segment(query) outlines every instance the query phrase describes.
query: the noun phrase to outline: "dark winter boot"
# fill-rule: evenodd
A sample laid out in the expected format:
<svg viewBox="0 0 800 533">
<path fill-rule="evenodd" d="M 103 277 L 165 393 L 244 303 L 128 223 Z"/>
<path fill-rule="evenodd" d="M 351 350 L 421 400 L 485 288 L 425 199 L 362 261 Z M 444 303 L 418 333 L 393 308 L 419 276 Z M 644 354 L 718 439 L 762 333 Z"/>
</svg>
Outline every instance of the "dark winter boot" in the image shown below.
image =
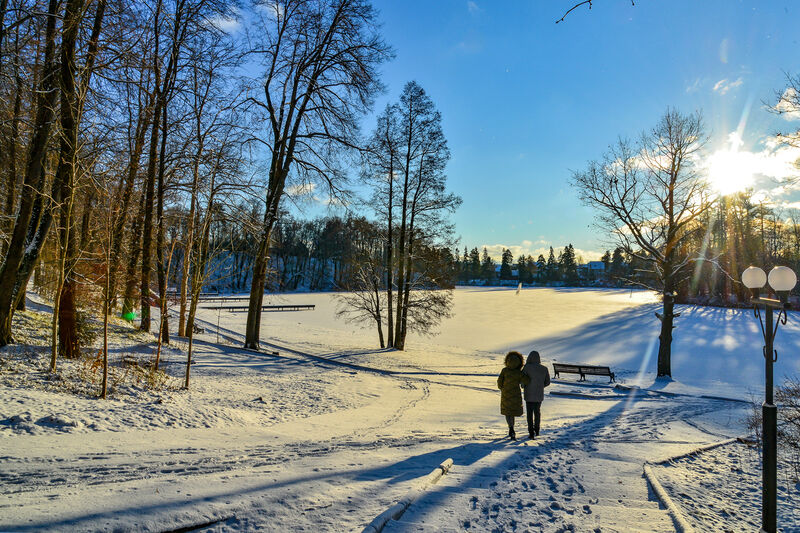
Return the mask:
<svg viewBox="0 0 800 533">
<path fill-rule="evenodd" d="M 512 428 L 509 432 L 509 438 L 512 440 L 516 440 L 516 435 L 514 430 Z"/>
</svg>

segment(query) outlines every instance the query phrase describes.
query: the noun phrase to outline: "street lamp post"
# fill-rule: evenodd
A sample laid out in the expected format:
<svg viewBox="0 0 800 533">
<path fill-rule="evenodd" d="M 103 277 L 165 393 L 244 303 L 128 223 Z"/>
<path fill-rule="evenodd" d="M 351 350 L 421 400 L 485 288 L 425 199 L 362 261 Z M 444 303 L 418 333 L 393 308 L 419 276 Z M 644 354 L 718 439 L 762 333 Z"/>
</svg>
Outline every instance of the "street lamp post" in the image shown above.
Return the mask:
<svg viewBox="0 0 800 533">
<path fill-rule="evenodd" d="M 763 425 L 762 436 L 763 456 L 762 477 L 762 531 L 769 533 L 776 533 L 777 523 L 776 515 L 777 507 L 777 408 L 774 404 L 773 393 L 773 364 L 777 359 L 777 353 L 773 345 L 778 326 L 787 322 L 788 293 L 793 289 L 797 281 L 796 275 L 790 268 L 781 266 L 773 268 L 768 277 L 761 268 L 750 266 L 742 274 L 742 283 L 753 292 L 752 302 L 755 314 L 760 322 L 765 342 L 763 355 L 765 359 L 765 400 L 762 406 L 762 421 Z M 767 280 L 779 299 L 765 298 L 760 296 L 760 289 L 766 286 Z M 778 309 L 778 319 L 774 321 L 773 311 Z M 765 321 L 761 316 L 761 305 L 765 310 Z"/>
</svg>

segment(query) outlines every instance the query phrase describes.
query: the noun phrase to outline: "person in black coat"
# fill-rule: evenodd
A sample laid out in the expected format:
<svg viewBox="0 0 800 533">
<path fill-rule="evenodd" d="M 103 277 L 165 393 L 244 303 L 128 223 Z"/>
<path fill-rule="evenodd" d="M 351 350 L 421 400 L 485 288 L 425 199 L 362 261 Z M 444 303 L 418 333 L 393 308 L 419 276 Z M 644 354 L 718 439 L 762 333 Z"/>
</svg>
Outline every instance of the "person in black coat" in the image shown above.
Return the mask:
<svg viewBox="0 0 800 533">
<path fill-rule="evenodd" d="M 528 383 L 524 385 L 524 396 L 526 404 L 526 409 L 528 429 L 530 438 L 532 439 L 539 435 L 541 418 L 540 409 L 544 394 L 544 388 L 550 385 L 549 369 L 540 363 L 540 354 L 536 351 L 531 351 L 523 368 L 522 371 L 529 379 Z"/>
</svg>

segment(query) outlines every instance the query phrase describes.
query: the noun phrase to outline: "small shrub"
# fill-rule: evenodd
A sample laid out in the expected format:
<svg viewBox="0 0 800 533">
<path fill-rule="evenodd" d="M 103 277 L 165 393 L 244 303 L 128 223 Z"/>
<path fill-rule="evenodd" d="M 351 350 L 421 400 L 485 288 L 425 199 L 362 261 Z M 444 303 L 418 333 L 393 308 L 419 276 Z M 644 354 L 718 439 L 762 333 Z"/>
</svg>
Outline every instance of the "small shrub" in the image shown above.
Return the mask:
<svg viewBox="0 0 800 533">
<path fill-rule="evenodd" d="M 775 389 L 775 400 L 778 407 L 777 434 L 778 458 L 790 468 L 786 474 L 790 482 L 796 484 L 800 482 L 800 378 L 788 378 L 784 384 Z M 746 426 L 755 436 L 759 450 L 762 442 L 762 407 L 760 402 L 754 400 L 751 405 L 751 412 L 745 419 Z"/>
</svg>

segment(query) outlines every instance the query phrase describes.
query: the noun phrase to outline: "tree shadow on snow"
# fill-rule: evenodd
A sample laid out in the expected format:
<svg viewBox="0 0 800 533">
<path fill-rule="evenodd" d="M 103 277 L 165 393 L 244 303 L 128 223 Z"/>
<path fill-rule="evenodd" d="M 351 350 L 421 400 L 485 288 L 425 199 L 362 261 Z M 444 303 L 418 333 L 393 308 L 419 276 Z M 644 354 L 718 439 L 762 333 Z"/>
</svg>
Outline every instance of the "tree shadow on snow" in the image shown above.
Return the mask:
<svg viewBox="0 0 800 533">
<path fill-rule="evenodd" d="M 710 392 L 719 387 L 725 390 L 763 390 L 764 365 L 761 353 L 763 340 L 758 322 L 750 310 L 678 305 L 674 311 L 682 315 L 675 320 L 672 348 L 672 375 L 675 380 Z M 545 362 L 579 363 L 609 366 L 620 378 L 634 377 L 641 372 L 655 376 L 660 324 L 654 313 L 661 311 L 661 304 L 647 304 L 601 316 L 595 320 L 559 334 L 500 346 L 497 351 L 518 350 L 526 353 L 531 350 L 538 350 Z M 789 323 L 779 329 L 776 345 L 779 355 L 775 368 L 775 378 L 800 372 L 800 359 L 785 356 L 800 351 L 800 330 L 797 313 L 790 312 Z M 667 383 L 655 383 L 656 388 L 663 388 Z"/>
</svg>

